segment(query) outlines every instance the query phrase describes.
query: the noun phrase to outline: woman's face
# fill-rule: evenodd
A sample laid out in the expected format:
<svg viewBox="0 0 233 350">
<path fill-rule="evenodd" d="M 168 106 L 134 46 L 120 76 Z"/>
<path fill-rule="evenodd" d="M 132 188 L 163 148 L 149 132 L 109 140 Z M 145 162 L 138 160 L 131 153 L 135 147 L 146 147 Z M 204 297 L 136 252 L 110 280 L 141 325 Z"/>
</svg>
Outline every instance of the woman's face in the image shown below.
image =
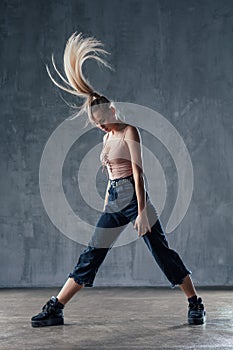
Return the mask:
<svg viewBox="0 0 233 350">
<path fill-rule="evenodd" d="M 115 130 L 117 119 L 116 121 L 115 113 L 115 109 L 112 107 L 111 107 L 108 112 L 103 113 L 100 109 L 96 109 L 92 114 L 96 127 L 97 127 L 104 131 L 108 132 L 114 129 Z"/>
</svg>

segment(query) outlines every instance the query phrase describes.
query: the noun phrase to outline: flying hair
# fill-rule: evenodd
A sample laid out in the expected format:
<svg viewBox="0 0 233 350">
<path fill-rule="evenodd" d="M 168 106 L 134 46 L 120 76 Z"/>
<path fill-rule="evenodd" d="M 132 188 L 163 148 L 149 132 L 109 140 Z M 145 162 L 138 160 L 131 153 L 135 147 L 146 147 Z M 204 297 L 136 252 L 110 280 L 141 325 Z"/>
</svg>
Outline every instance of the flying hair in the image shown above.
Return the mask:
<svg viewBox="0 0 233 350">
<path fill-rule="evenodd" d="M 91 106 L 104 104 L 109 107 L 110 102 L 106 97 L 95 91 L 89 81 L 84 77 L 82 69 L 84 62 L 88 59 L 92 59 L 96 60 L 98 64 L 102 64 L 111 70 L 114 70 L 108 62 L 99 56 L 101 54 L 106 55 L 111 53 L 102 48 L 103 44 L 98 40 L 93 37 L 82 38 L 82 33 L 74 32 L 67 41 L 64 52 L 63 59 L 64 69 L 66 76 L 65 78 L 59 71 L 56 66 L 53 53 L 52 56 L 52 63 L 56 72 L 65 85 L 60 84 L 53 78 L 47 65 L 46 68 L 49 76 L 53 83 L 61 89 L 69 93 L 85 99 L 84 103 L 80 107 L 75 104 L 70 105 L 71 107 L 80 109 L 80 111 L 75 113 L 71 120 L 86 112 L 89 118 L 85 126 L 86 126 L 90 120 L 92 122 Z"/>
</svg>

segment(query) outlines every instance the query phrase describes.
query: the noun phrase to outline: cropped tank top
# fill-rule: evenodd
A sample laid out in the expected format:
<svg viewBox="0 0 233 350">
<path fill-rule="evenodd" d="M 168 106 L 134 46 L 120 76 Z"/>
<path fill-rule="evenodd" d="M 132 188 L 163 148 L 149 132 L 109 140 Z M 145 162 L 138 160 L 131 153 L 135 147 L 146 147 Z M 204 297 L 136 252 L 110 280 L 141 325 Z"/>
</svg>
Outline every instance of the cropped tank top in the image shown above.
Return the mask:
<svg viewBox="0 0 233 350">
<path fill-rule="evenodd" d="M 133 174 L 132 168 L 130 152 L 126 141 L 125 140 L 125 136 L 126 130 L 128 126 L 126 126 L 123 132 L 123 135 L 119 138 L 109 139 L 109 132 L 103 145 L 102 151 L 100 155 L 100 160 L 102 164 L 102 172 L 105 166 L 106 166 L 110 180 L 114 179 L 128 176 Z"/>
</svg>

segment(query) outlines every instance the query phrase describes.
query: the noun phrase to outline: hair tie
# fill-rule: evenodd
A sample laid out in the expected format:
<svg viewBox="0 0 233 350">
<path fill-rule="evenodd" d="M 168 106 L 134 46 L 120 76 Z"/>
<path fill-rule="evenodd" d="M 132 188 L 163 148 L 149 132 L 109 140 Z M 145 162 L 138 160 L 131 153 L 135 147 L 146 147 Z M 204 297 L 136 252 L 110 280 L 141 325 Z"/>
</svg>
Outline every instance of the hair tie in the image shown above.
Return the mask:
<svg viewBox="0 0 233 350">
<path fill-rule="evenodd" d="M 96 92 L 94 91 L 90 93 L 91 98 L 92 97 L 96 97 L 97 98 L 101 96 Z"/>
</svg>

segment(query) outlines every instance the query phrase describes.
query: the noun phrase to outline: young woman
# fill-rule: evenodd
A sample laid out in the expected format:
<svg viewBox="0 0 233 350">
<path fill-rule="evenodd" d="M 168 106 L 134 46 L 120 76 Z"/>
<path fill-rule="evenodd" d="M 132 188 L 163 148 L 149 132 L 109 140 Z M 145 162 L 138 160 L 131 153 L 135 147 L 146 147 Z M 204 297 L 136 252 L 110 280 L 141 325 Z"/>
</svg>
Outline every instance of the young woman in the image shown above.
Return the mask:
<svg viewBox="0 0 233 350">
<path fill-rule="evenodd" d="M 100 158 L 103 165 L 107 167 L 109 178 L 105 199 L 103 211 L 100 216 L 90 241 L 79 257 L 78 263 L 74 268 L 61 290 L 56 297 L 52 297 L 42 308 L 42 312 L 31 318 L 32 327 L 59 325 L 64 324 L 63 311 L 64 305 L 83 287 L 92 287 L 97 271 L 119 235 L 130 222 L 142 237 L 153 257 L 171 284 L 172 289 L 178 284 L 188 299 L 188 324 L 203 324 L 205 320 L 205 312 L 202 299 L 198 297 L 190 276 L 191 272 L 186 268 L 177 252 L 169 248 L 165 233 L 154 206 L 151 202 L 144 185 L 140 134 L 138 128 L 124 122 L 118 116 L 113 104 L 110 100 L 95 91 L 90 84 L 84 77 L 82 71 L 82 64 L 88 58 L 92 58 L 111 68 L 104 59 L 90 53 L 108 53 L 100 47 L 101 43 L 92 37 L 84 39 L 81 32 L 77 36 L 75 31 L 67 41 L 64 53 L 64 68 L 67 80 L 60 74 L 53 61 L 54 68 L 62 80 L 66 83 L 67 87 L 59 84 L 52 77 L 47 67 L 48 74 L 54 83 L 62 89 L 75 95 L 84 97 L 85 101 L 76 116 L 86 111 L 88 115 L 88 121 L 105 132 L 103 140 L 103 147 Z"/>
</svg>

